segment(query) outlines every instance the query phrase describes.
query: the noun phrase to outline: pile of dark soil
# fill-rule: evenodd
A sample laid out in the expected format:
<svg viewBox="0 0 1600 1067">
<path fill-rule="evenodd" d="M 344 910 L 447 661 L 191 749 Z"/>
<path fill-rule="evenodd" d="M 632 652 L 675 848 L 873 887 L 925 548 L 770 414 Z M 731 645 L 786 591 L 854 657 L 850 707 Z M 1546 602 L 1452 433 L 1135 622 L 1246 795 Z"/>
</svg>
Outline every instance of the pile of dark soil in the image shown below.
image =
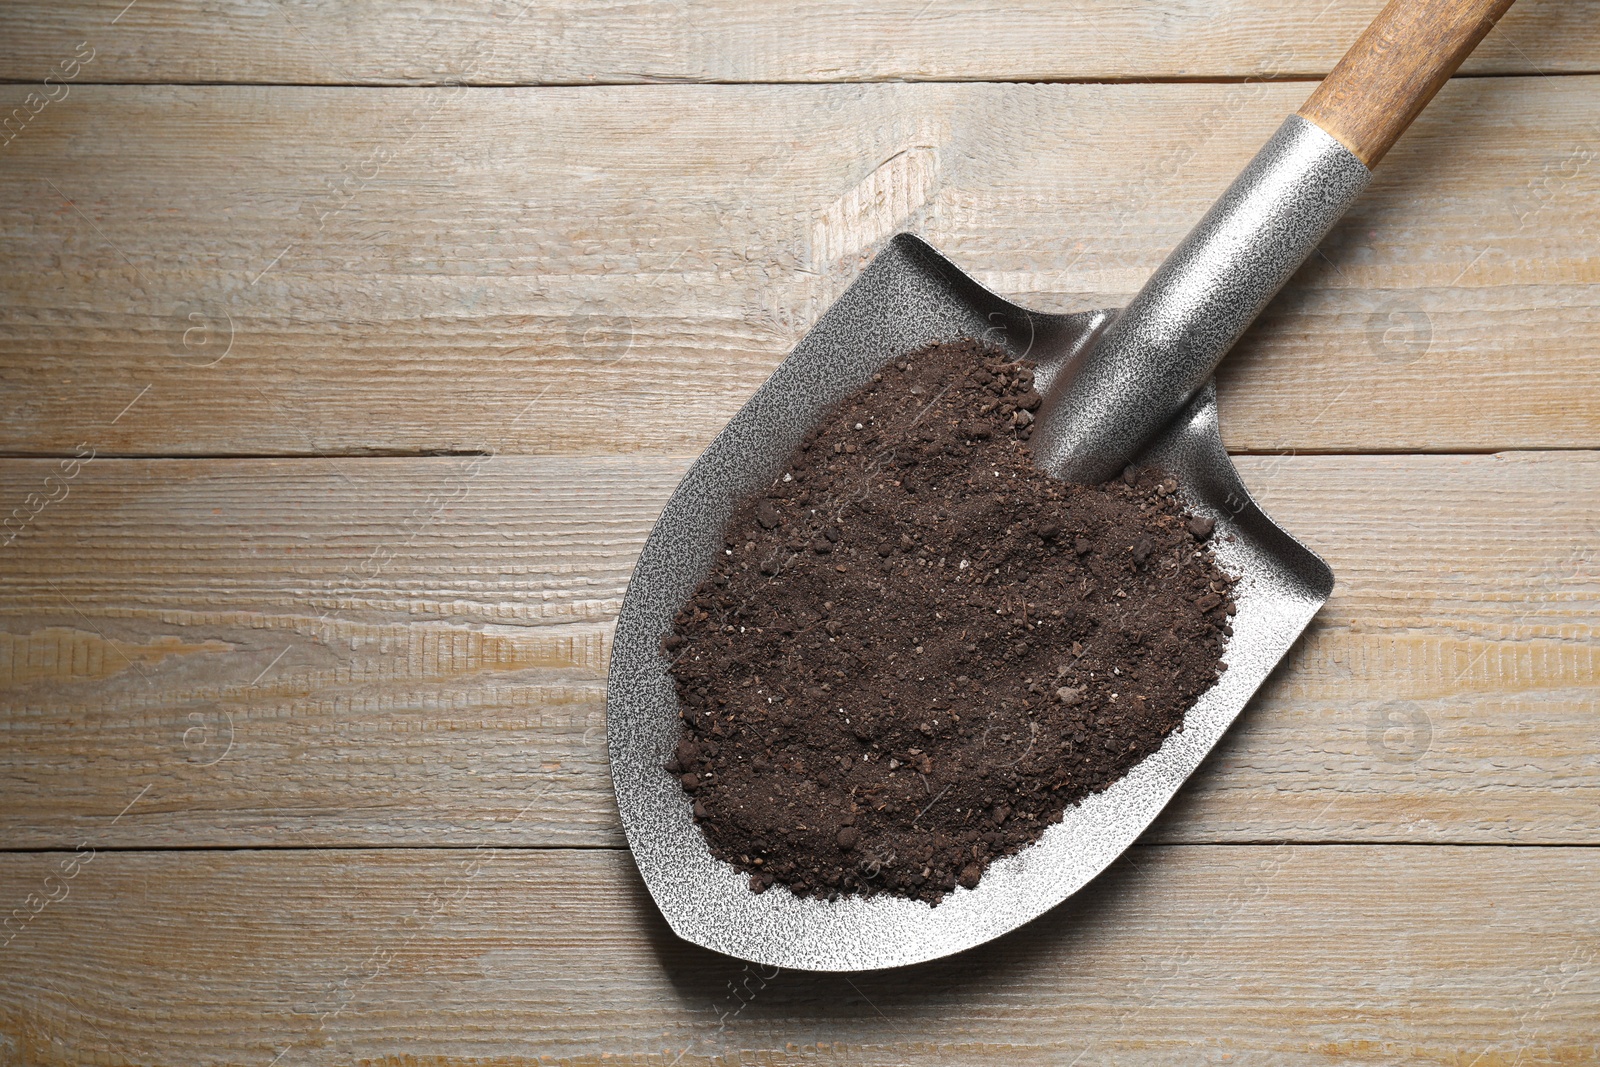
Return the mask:
<svg viewBox="0 0 1600 1067">
<path fill-rule="evenodd" d="M 778 883 L 804 895 L 892 892 L 934 903 L 958 885 L 974 887 L 990 861 L 1031 844 L 1071 804 L 1110 785 L 1159 746 L 1217 674 L 1232 612 L 1231 582 L 1208 550 L 1211 521 L 1184 514 L 1173 480 L 1154 470 L 1132 470 L 1096 488 L 1065 484 L 1033 468 L 1027 441 L 1039 402 L 1030 370 L 972 341 L 934 346 L 884 370 L 809 437 L 769 489 L 740 504 L 727 527 L 724 551 L 663 641 L 680 697 L 684 731 L 666 771 L 679 776 L 714 855 L 749 873 L 756 892 Z"/>
</svg>

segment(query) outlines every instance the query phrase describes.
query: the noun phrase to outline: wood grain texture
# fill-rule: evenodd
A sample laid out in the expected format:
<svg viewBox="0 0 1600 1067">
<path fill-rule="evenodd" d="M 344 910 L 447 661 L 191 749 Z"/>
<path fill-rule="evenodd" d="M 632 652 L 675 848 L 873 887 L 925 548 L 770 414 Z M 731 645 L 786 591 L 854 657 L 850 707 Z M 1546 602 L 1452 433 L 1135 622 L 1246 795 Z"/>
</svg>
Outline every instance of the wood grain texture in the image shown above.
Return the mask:
<svg viewBox="0 0 1600 1067">
<path fill-rule="evenodd" d="M 638 548 L 687 460 L 498 458 L 94 461 L 0 555 L 0 837 L 9 847 L 449 844 L 620 845 L 605 760 L 603 697 L 611 626 Z M 1268 511 L 1330 561 L 1339 580 L 1333 600 L 1155 831 L 1154 840 L 1183 842 L 1290 840 L 1592 844 L 1600 840 L 1600 662 L 1594 620 L 1600 612 L 1600 454 L 1542 453 L 1475 457 L 1243 457 L 1238 465 Z M 57 463 L 15 459 L 0 464 L 0 490 L 8 500 L 40 486 Z"/>
<path fill-rule="evenodd" d="M 1337 138 L 1370 168 L 1377 164 L 1511 6 L 1514 0 L 1391 0 L 1297 112 Z"/>
<path fill-rule="evenodd" d="M 625 851 L 99 852 L 68 881 L 58 871 L 70 853 L 0 856 L 0 900 L 22 902 L 41 891 L 65 895 L 22 925 L 0 959 L 0 1022 L 10 1062 L 33 1064 L 220 1063 L 444 1065 L 1074 1063 L 1470 1064 L 1493 1067 L 1592 1063 L 1600 1054 L 1594 1005 L 1600 1001 L 1600 934 L 1592 906 L 1600 849 L 1228 846 L 1136 848 L 1075 899 L 1012 935 L 945 961 L 855 976 L 777 973 L 696 949 L 672 936 L 648 899 Z"/>
<path fill-rule="evenodd" d="M 94 81 L 427 84 L 458 80 L 484 84 L 579 84 L 666 81 L 832 82 L 862 80 L 1014 80 L 1322 76 L 1381 8 L 1381 0 L 1187 1 L 1152 5 L 1104 0 L 940 3 L 905 0 L 866 5 L 811 0 L 787 5 L 754 5 L 734 0 L 657 4 L 610 0 L 465 0 L 443 8 L 427 0 L 354 0 L 336 5 L 248 0 L 219 5 L 195 0 L 138 0 L 99 0 L 63 5 L 41 0 L 10 0 L 0 11 L 0 78 L 40 80 L 86 39 L 98 50 L 82 77 Z M 1600 72 L 1600 6 L 1592 0 L 1522 0 L 1502 31 L 1466 68 L 1481 73 Z"/>
<path fill-rule="evenodd" d="M 1296 85 L 1019 86 L 880 85 L 517 89 L 83 87 L 41 113 L 5 151 L 0 189 L 8 223 L 0 239 L 0 451 L 68 455 L 81 443 L 105 453 L 211 455 L 500 449 L 512 453 L 698 452 L 891 232 L 916 229 L 994 288 L 1050 310 L 1115 305 L 1135 290 L 1302 96 Z M 1600 280 L 1589 234 L 1600 231 L 1600 184 L 1595 183 L 1600 78 L 1468 79 L 1449 86 L 1351 213 L 1223 367 L 1223 433 L 1234 450 L 1479 450 L 1600 445 Z"/>
<path fill-rule="evenodd" d="M 1380 0 L 1085 0 L 818 2 L 571 0 L 228 0 L 12 0 L 0 6 L 0 83 L 0 103 L 0 456 L 0 482 L 0 1064 L 496 1065 L 1045 1063 L 1567 1065 L 1600 1061 L 1600 933 L 1592 903 L 1600 865 L 1600 715 L 1595 620 L 1600 608 L 1600 452 L 1395 457 L 1295 453 L 1600 448 L 1599 227 L 1600 0 L 1522 0 L 1462 71 L 1439 95 L 1358 206 L 1223 368 L 1223 431 L 1265 507 L 1334 564 L 1337 595 L 1176 803 L 1106 877 L 1024 931 L 947 962 L 851 978 L 763 972 L 678 942 L 648 900 L 622 844 L 605 765 L 604 688 L 613 620 L 639 545 L 684 468 L 889 234 L 917 230 L 995 289 L 1053 311 L 1116 304 L 1133 291 L 1282 119 L 1379 11 Z"/>
</svg>

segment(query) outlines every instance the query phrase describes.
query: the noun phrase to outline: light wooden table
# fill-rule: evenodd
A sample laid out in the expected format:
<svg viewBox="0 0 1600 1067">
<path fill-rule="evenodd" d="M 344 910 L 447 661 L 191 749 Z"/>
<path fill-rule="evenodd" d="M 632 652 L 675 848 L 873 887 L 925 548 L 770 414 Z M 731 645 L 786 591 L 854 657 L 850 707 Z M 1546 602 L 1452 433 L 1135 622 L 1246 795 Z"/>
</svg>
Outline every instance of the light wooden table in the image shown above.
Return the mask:
<svg viewBox="0 0 1600 1067">
<path fill-rule="evenodd" d="M 1600 1062 L 1600 575 L 1600 0 L 1523 0 L 1383 165 L 1374 186 L 1225 366 L 1224 435 L 1264 507 L 1333 563 L 1337 594 L 1215 755 L 1144 840 L 1087 892 L 1016 934 L 947 962 L 854 977 L 770 973 L 678 943 L 653 909 L 622 846 L 605 766 L 604 681 L 611 627 L 638 546 L 682 470 L 888 234 L 917 230 L 997 289 L 1051 310 L 1123 301 L 1377 9 L 1379 0 L 1054 0 L 849 3 L 534 1 L 10 0 L 0 11 L 0 205 L 0 581 L 0 1064 L 1419 1063 L 1482 1067 Z"/>
</svg>

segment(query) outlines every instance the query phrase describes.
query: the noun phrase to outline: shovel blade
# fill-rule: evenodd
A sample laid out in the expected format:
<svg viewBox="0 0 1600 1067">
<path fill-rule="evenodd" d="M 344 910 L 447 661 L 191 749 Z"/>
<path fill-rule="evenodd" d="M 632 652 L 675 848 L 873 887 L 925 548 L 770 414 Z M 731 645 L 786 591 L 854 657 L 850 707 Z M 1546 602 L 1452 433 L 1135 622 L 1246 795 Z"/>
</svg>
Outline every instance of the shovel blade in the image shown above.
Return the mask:
<svg viewBox="0 0 1600 1067">
<path fill-rule="evenodd" d="M 936 906 L 888 895 L 825 901 L 797 898 L 779 886 L 755 895 L 745 875 L 713 857 L 692 818 L 690 800 L 664 766 L 680 734 L 679 706 L 659 643 L 675 615 L 708 572 L 734 504 L 769 484 L 806 433 L 885 364 L 934 342 L 977 336 L 1035 364 L 1038 387 L 1043 394 L 1111 316 L 1109 310 L 1058 316 L 1030 311 L 988 292 L 920 239 L 903 233 L 890 242 L 694 463 L 668 502 L 641 552 L 618 619 L 608 683 L 607 732 L 611 769 L 621 819 L 639 871 L 663 915 L 679 937 L 721 953 L 759 963 L 802 970 L 853 971 L 905 965 L 948 955 L 995 938 L 1042 914 L 1085 885 L 1135 841 L 1203 760 L 1329 595 L 1334 577 L 1325 563 L 1270 520 L 1251 500 L 1220 440 L 1213 384 L 1207 384 L 1137 460 L 1175 475 L 1189 510 L 1215 519 L 1214 551 L 1227 571 L 1240 577 L 1225 672 L 1187 713 L 1181 730 L 1104 792 L 1085 798 L 1029 848 L 991 864 L 975 889 L 955 889 Z"/>
</svg>

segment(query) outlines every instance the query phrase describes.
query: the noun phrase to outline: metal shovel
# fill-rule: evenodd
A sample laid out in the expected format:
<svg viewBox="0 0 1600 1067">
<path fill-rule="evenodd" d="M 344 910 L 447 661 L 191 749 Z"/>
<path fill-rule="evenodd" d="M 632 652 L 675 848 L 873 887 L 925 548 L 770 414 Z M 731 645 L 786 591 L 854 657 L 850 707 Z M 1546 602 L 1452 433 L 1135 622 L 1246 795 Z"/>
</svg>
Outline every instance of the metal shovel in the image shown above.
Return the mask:
<svg viewBox="0 0 1600 1067">
<path fill-rule="evenodd" d="M 1297 115 L 1289 118 L 1126 308 L 1065 315 L 1035 313 L 985 290 L 924 242 L 906 233 L 895 237 L 815 326 L 687 472 L 642 549 L 617 624 L 608 685 L 607 729 L 612 774 L 622 822 L 640 873 L 674 932 L 721 953 L 779 967 L 833 971 L 873 969 L 924 961 L 978 945 L 1026 923 L 1080 889 L 1134 842 L 1203 760 L 1333 590 L 1331 569 L 1255 506 L 1221 443 L 1211 374 L 1217 363 L 1370 181 L 1373 166 L 1504 11 L 1512 0 L 1392 0 Z M 829 410 L 887 363 L 932 342 L 977 336 L 1037 365 L 1036 384 L 1046 401 L 1032 439 L 1037 464 L 1056 477 L 1098 482 L 1134 460 L 1175 474 L 1190 510 L 1216 520 L 1214 549 L 1224 567 L 1240 577 L 1225 674 L 1187 713 L 1181 730 L 1104 792 L 1087 797 L 1025 850 L 992 863 L 975 889 L 957 889 L 936 906 L 895 896 L 801 899 L 782 889 L 753 894 L 746 876 L 711 855 L 678 781 L 663 769 L 680 733 L 679 708 L 659 642 L 710 566 L 734 503 L 771 482 L 784 460 Z"/>
</svg>

